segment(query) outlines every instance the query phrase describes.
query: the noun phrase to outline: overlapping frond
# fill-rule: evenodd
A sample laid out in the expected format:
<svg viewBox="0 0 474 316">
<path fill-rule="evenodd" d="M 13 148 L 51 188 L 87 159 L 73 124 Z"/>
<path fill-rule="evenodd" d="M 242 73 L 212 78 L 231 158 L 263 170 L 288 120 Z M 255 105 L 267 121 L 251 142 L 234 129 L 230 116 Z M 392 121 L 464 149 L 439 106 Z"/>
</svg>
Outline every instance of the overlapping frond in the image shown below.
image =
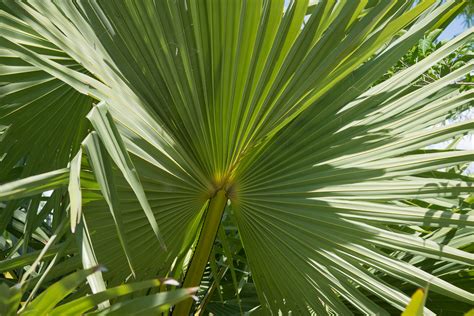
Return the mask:
<svg viewBox="0 0 474 316">
<path fill-rule="evenodd" d="M 429 258 L 463 266 L 474 264 L 473 255 L 454 244 L 444 245 L 438 238 L 424 238 L 405 231 L 406 226 L 460 228 L 469 230 L 474 224 L 474 216 L 467 211 L 455 213 L 444 207 L 432 209 L 433 200 L 463 198 L 474 190 L 472 178 L 451 176 L 438 170 L 474 160 L 473 151 L 425 150 L 430 145 L 474 130 L 474 121 L 431 129 L 458 108 L 473 103 L 473 90 L 460 91 L 455 81 L 473 71 L 473 61 L 422 88 L 412 84 L 422 73 L 473 38 L 469 29 L 420 62 L 377 85 L 373 85 L 426 32 L 448 22 L 463 5 L 462 1 L 447 1 L 441 5 L 429 0 L 413 6 L 411 1 L 321 1 L 310 6 L 308 1 L 259 0 L 251 1 L 32 1 L 6 3 L 5 31 L 1 38 L 6 97 L 0 108 L 8 132 L 0 141 L 0 153 L 9 173 L 20 161 L 27 167 L 17 177 L 21 178 L 66 167 L 71 159 L 69 182 L 72 227 L 85 217 L 80 227 L 82 263 L 89 268 L 96 260 L 110 269 L 103 275 L 109 286 L 120 284 L 131 275 L 141 280 L 161 275 L 180 277 L 210 198 L 223 189 L 230 200 L 263 311 L 347 315 L 355 310 L 368 314 L 388 314 L 374 297 L 402 310 L 410 300 L 401 288 L 405 283 L 423 287 L 430 282 L 430 291 L 461 301 L 472 302 L 472 295 L 435 272 L 404 257 Z M 48 172 L 34 180 L 1 187 L 40 190 L 41 177 L 57 176 Z M 389 284 L 386 278 L 402 280 L 399 288 Z M 55 140 L 51 151 L 44 155 L 44 146 Z M 1 172 L 1 183 L 9 179 Z M 100 104 L 91 109 L 94 98 Z M 156 236 L 163 236 L 164 248 Z"/>
</svg>

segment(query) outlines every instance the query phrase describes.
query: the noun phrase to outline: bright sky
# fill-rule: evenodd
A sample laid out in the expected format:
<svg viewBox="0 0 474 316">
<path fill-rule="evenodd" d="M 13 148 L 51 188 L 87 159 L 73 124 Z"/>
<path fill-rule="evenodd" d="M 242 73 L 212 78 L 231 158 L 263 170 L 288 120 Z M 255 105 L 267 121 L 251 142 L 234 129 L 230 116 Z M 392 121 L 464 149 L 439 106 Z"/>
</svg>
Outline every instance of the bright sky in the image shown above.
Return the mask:
<svg viewBox="0 0 474 316">
<path fill-rule="evenodd" d="M 466 28 L 466 24 L 464 23 L 464 19 L 462 16 L 458 16 L 457 18 L 452 21 L 444 31 L 440 34 L 439 39 L 442 40 L 449 40 L 455 36 L 463 32 Z"/>
</svg>

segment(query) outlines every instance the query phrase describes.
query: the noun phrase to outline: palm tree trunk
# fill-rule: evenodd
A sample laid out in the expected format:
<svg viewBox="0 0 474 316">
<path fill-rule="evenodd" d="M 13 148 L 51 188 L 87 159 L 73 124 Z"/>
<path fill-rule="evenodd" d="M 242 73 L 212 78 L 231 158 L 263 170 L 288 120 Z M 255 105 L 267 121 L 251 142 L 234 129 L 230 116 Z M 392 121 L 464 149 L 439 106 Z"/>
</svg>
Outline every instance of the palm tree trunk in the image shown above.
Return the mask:
<svg viewBox="0 0 474 316">
<path fill-rule="evenodd" d="M 224 190 L 219 190 L 213 198 L 211 198 L 209 206 L 206 213 L 202 229 L 192 258 L 183 283 L 183 288 L 186 288 L 199 286 L 204 271 L 209 258 L 210 253 L 213 246 L 223 213 L 227 202 L 227 198 Z M 189 315 L 192 306 L 193 300 L 190 298 L 178 304 L 173 312 L 173 316 Z"/>
</svg>

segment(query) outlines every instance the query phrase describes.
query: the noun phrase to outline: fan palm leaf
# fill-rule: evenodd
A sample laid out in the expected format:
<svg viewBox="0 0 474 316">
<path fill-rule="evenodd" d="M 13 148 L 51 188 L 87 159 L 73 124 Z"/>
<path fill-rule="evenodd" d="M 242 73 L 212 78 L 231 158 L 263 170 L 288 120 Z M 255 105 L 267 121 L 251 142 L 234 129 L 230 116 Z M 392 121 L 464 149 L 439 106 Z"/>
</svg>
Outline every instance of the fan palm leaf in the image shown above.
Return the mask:
<svg viewBox="0 0 474 316">
<path fill-rule="evenodd" d="M 101 262 L 110 270 L 90 280 L 93 293 L 122 283 L 131 276 L 141 281 L 161 275 L 184 278 L 184 287 L 193 287 L 201 279 L 225 204 L 230 203 L 263 311 L 348 315 L 355 309 L 366 314 L 388 314 L 387 310 L 373 300 L 374 296 L 402 311 L 411 298 L 385 280 L 385 275 L 422 288 L 429 282 L 431 291 L 469 304 L 474 298 L 469 292 L 393 254 L 397 251 L 465 266 L 474 264 L 474 255 L 453 245 L 441 245 L 437 239 L 426 239 L 404 232 L 405 226 L 438 227 L 473 227 L 473 213 L 434 210 L 419 203 L 412 206 L 401 201 L 464 197 L 474 191 L 472 178 L 455 178 L 436 170 L 474 160 L 474 151 L 426 150 L 427 146 L 474 130 L 473 120 L 431 129 L 459 107 L 473 103 L 473 90 L 459 91 L 456 81 L 474 70 L 472 61 L 442 78 L 420 88 L 412 84 L 422 73 L 473 38 L 471 28 L 416 64 L 377 85 L 373 84 L 427 32 L 448 23 L 463 6 L 462 1 L 423 1 L 414 6 L 411 1 L 321 1 L 311 5 L 306 1 L 160 1 L 48 1 L 5 2 L 1 40 L 3 92 L 0 122 L 6 129 L 0 143 L 3 182 L 17 179 L 0 187 L 0 199 L 9 201 L 3 212 L 3 222 L 8 224 L 20 198 L 36 201 L 39 193 L 51 189 L 61 197 L 69 187 L 70 204 L 63 200 L 52 207 L 57 218 L 67 217 L 82 246 L 68 252 L 79 254 L 86 269 Z M 28 204 L 26 227 L 37 217 L 34 203 Z M 175 313 L 189 312 L 190 300 L 176 308 Z M 21 163 L 22 171 L 16 175 L 9 172 Z"/>
</svg>

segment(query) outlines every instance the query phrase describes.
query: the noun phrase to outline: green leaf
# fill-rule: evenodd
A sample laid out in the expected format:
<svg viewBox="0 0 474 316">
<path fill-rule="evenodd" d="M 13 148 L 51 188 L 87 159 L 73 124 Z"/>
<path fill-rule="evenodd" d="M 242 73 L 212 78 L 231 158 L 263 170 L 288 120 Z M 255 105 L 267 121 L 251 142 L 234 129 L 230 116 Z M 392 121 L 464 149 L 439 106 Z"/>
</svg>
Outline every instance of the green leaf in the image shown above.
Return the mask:
<svg viewBox="0 0 474 316">
<path fill-rule="evenodd" d="M 87 276 L 99 270 L 99 266 L 85 270 L 81 270 L 67 276 L 50 286 L 30 303 L 21 314 L 28 315 L 46 315 L 53 310 L 56 305 L 85 281 Z"/>
<path fill-rule="evenodd" d="M 8 200 L 17 199 L 34 195 L 53 189 L 61 187 L 68 183 L 69 170 L 65 168 L 33 176 L 7 183 L 0 185 L 0 200 Z"/>
<path fill-rule="evenodd" d="M 407 306 L 405 310 L 403 311 L 402 316 L 422 316 L 424 315 L 423 310 L 427 295 L 427 291 L 426 291 L 422 289 L 419 289 L 412 295 L 410 303 Z"/>
<path fill-rule="evenodd" d="M 149 280 L 147 281 L 137 282 L 121 285 L 95 294 L 80 298 L 54 308 L 50 313 L 51 316 L 58 315 L 81 315 L 97 306 L 99 304 L 105 301 L 129 294 L 138 291 L 154 287 L 157 287 L 162 283 L 158 280 Z"/>
<path fill-rule="evenodd" d="M 187 298 L 188 298 L 196 292 L 197 288 L 187 288 L 185 289 L 180 289 L 172 291 L 154 294 L 147 296 L 131 300 L 121 303 L 117 303 L 113 305 L 108 309 L 98 312 L 90 313 L 90 315 L 135 315 L 152 314 L 166 311 L 175 304 Z"/>
<path fill-rule="evenodd" d="M 164 249 L 165 246 L 159 232 L 158 225 L 145 194 L 136 170 L 123 142 L 122 137 L 119 133 L 110 115 L 107 111 L 105 103 L 100 103 L 92 109 L 88 116 L 88 117 L 102 141 L 103 145 L 132 188 L 138 199 L 143 209 L 156 236 Z"/>
<path fill-rule="evenodd" d="M 21 287 L 17 285 L 10 288 L 3 282 L 0 286 L 0 311 L 1 315 L 10 316 L 16 315 L 17 310 L 21 300 L 22 294 Z"/>
<path fill-rule="evenodd" d="M 116 232 L 119 238 L 122 249 L 124 252 L 132 274 L 135 275 L 132 259 L 130 252 L 130 247 L 126 238 L 122 216 L 122 211 L 120 206 L 111 165 L 108 155 L 104 148 L 103 144 L 95 132 L 92 132 L 84 141 L 84 146 L 86 149 L 93 171 L 101 189 L 102 194 L 107 203 L 116 227 Z M 83 245 L 87 246 L 87 239 L 82 241 Z M 87 254 L 89 259 L 95 257 L 90 254 Z M 81 238 L 88 238 L 86 235 Z"/>
<path fill-rule="evenodd" d="M 76 226 L 79 222 L 82 214 L 82 199 L 80 179 L 80 172 L 82 156 L 82 149 L 80 149 L 76 156 L 72 159 L 70 167 L 70 175 L 68 189 L 70 200 L 70 220 L 71 230 L 74 234 Z"/>
<path fill-rule="evenodd" d="M 95 147 L 81 165 L 82 216 L 87 222 L 79 239 L 84 266 L 99 261 L 111 269 L 91 287 L 121 285 L 129 278 L 131 261 L 138 281 L 161 275 L 183 275 L 192 254 L 190 248 L 204 223 L 205 205 L 216 192 L 224 191 L 231 201 L 239 235 L 255 287 L 262 313 L 324 314 L 391 314 L 406 307 L 409 301 L 405 292 L 431 281 L 433 294 L 468 303 L 472 298 L 458 279 L 442 274 L 462 271 L 474 261 L 466 239 L 474 223 L 471 207 L 455 203 L 473 193 L 472 181 L 439 170 L 471 162 L 474 152 L 457 150 L 426 150 L 427 146 L 468 133 L 473 128 L 472 121 L 434 129 L 458 108 L 472 104 L 473 93 L 454 84 L 473 70 L 472 60 L 419 87 L 418 78 L 471 39 L 473 30 L 468 30 L 422 60 L 384 81 L 379 80 L 427 33 L 452 20 L 463 6 L 462 1 L 425 1 L 414 5 L 409 1 L 291 1 L 155 1 L 51 2 L 40 1 L 4 3 L 7 28 L 0 40 L 5 50 L 28 69 L 26 77 L 39 70 L 65 85 L 96 98 L 100 104 L 89 113 L 95 130 L 89 140 Z M 28 211 L 19 210 L 20 205 L 8 205 L 8 214 L 22 215 L 29 220 L 13 222 L 17 233 L 35 219 L 34 201 Z M 86 134 L 80 132 L 79 142 L 57 141 L 68 163 Z M 8 179 L 26 176 L 13 168 L 19 160 L 8 162 Z M 18 152 L 6 145 L 4 152 L 22 160 L 24 145 Z M 44 130 L 47 120 L 31 121 L 31 130 Z M 63 209 L 54 205 L 53 220 L 64 218 Z M 157 238 L 158 226 L 168 251 L 163 251 Z M 234 291 L 236 278 L 226 275 L 230 291 Z M 21 71 L 17 70 L 7 80 L 15 83 Z M 442 237 L 429 239 L 431 232 L 439 233 Z M 56 104 L 70 104 L 58 96 Z M 193 256 L 208 259 L 205 251 Z M 459 228 L 459 235 L 451 236 L 453 228 Z M 82 123 L 82 113 L 74 115 Z M 201 279 L 200 271 L 191 277 Z M 52 141 L 56 134 L 46 134 Z"/>
</svg>

